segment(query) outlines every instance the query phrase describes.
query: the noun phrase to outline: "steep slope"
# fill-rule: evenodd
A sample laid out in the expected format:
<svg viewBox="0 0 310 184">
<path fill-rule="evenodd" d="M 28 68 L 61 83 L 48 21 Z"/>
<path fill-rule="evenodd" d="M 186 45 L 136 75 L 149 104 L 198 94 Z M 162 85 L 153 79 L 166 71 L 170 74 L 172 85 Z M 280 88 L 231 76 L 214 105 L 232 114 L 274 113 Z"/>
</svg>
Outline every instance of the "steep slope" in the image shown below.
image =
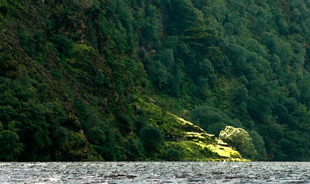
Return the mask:
<svg viewBox="0 0 310 184">
<path fill-rule="evenodd" d="M 203 134 L 203 138 L 198 144 L 205 146 L 194 148 L 191 160 L 242 160 L 241 155 L 230 148 L 206 149 L 207 145 L 215 147 L 217 143 L 208 136 L 205 131 L 189 123 L 185 123 L 175 116 L 167 112 L 159 117 L 157 113 L 162 112 L 158 106 L 138 99 L 137 95 L 142 97 L 149 93 L 151 84 L 148 79 L 142 63 L 135 56 L 134 36 L 131 26 L 114 19 L 118 14 L 107 7 L 105 1 L 8 1 L 0 2 L 1 18 L 0 54 L 1 60 L 0 77 L 0 134 L 1 148 L 0 159 L 4 161 L 16 160 L 21 161 L 80 160 L 189 160 L 184 153 L 180 150 L 170 148 L 170 144 L 175 143 L 177 137 L 190 144 L 196 144 L 187 138 L 186 129 Z M 167 143 L 142 137 L 143 130 L 147 130 L 151 125 L 158 128 L 151 128 L 151 133 L 156 133 L 160 130 L 159 137 L 164 135 Z M 143 141 L 155 141 L 153 148 L 142 145 Z M 123 18 L 133 18 L 125 14 Z"/>
<path fill-rule="evenodd" d="M 310 0 L 279 0 L 273 1 L 233 0 L 149 0 L 85 0 L 81 1 L 65 0 L 42 1 L 38 0 L 0 0 L 0 135 L 2 143 L 8 146 L 2 148 L 0 160 L 34 161 L 39 160 L 163 160 L 167 159 L 200 160 L 241 158 L 239 153 L 233 151 L 223 143 L 218 144 L 217 139 L 212 140 L 206 132 L 217 135 L 228 126 L 245 129 L 251 137 L 256 150 L 248 150 L 241 146 L 237 150 L 247 157 L 256 160 L 309 160 L 309 117 L 310 97 L 309 52 Z M 188 130 L 186 121 L 190 121 L 204 130 L 191 125 Z M 9 146 L 8 142 L 15 146 Z"/>
</svg>

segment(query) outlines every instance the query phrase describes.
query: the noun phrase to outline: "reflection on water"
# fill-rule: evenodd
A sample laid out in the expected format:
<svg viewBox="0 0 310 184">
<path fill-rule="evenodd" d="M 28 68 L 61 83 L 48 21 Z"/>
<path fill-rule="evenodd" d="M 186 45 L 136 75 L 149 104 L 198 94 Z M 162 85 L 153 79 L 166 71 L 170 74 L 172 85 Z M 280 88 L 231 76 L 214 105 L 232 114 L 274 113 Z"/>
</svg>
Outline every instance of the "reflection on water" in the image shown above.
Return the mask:
<svg viewBox="0 0 310 184">
<path fill-rule="evenodd" d="M 249 162 L 245 163 L 225 162 L 74 162 L 50 162 L 46 163 L 0 163 L 0 183 L 310 183 L 310 163 L 302 162 Z"/>
</svg>

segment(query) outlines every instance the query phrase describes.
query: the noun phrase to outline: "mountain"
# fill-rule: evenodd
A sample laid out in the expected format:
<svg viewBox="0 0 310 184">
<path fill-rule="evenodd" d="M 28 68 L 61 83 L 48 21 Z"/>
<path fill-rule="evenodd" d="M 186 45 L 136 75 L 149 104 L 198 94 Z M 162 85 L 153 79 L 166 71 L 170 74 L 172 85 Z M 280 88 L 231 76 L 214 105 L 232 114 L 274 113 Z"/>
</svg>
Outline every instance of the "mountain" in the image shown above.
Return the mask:
<svg viewBox="0 0 310 184">
<path fill-rule="evenodd" d="M 277 0 L 273 1 L 251 0 L 147 0 L 54 0 L 50 1 L 38 0 L 0 0 L 0 143 L 5 146 L 0 148 L 0 161 L 37 161 L 117 160 L 239 160 L 306 161 L 310 160 L 309 152 L 310 118 L 310 67 L 309 63 L 310 0 Z"/>
</svg>

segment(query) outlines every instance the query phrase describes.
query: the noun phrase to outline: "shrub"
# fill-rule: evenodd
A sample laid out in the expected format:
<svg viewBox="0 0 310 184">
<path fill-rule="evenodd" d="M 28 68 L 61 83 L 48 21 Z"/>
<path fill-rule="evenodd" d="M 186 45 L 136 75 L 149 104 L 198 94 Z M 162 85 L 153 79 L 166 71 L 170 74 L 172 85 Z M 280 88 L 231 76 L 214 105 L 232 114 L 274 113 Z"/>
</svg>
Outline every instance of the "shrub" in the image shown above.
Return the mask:
<svg viewBox="0 0 310 184">
<path fill-rule="evenodd" d="M 141 141 L 144 148 L 147 153 L 152 153 L 160 149 L 164 143 L 164 139 L 160 131 L 156 128 L 148 125 L 148 126 L 145 127 L 141 129 L 140 134 Z"/>
<path fill-rule="evenodd" d="M 89 131 L 88 139 L 90 143 L 97 145 L 99 145 L 103 144 L 106 140 L 106 136 L 104 131 L 99 128 L 101 127 L 96 126 L 94 127 L 92 127 Z"/>
<path fill-rule="evenodd" d="M 166 159 L 169 161 L 180 161 L 182 159 L 181 155 L 179 151 L 174 149 L 168 149 L 166 155 Z"/>
</svg>

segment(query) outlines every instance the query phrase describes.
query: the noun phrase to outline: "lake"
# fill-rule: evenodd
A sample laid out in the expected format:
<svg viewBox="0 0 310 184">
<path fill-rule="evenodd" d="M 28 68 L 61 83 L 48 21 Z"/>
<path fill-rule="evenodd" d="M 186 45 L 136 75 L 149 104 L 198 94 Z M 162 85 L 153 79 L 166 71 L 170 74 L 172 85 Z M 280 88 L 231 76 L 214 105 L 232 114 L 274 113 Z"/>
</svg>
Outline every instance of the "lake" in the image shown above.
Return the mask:
<svg viewBox="0 0 310 184">
<path fill-rule="evenodd" d="M 34 163 L 0 162 L 0 183 L 112 183 L 202 183 L 291 183 L 310 183 L 310 163 L 306 162 L 54 162 Z"/>
</svg>

